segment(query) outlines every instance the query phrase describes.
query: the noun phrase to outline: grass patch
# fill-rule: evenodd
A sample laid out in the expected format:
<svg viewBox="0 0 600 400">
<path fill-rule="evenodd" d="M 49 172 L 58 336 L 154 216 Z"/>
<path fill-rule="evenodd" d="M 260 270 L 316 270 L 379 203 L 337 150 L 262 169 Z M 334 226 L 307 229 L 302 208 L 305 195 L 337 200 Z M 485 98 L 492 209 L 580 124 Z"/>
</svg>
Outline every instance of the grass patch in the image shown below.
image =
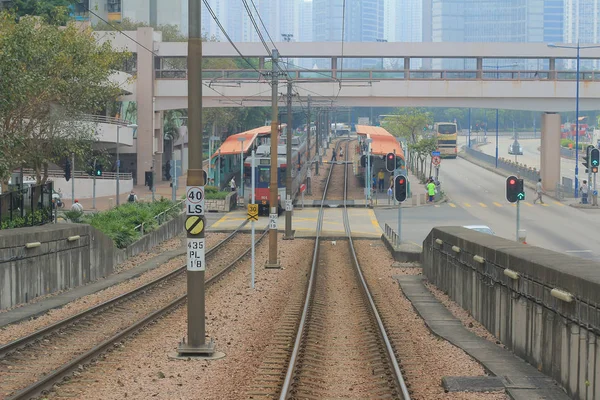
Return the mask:
<svg viewBox="0 0 600 400">
<path fill-rule="evenodd" d="M 125 248 L 141 237 L 140 231 L 134 228 L 144 222 L 144 233 L 150 232 L 158 228 L 158 226 L 176 217 L 180 212 L 179 207 L 174 207 L 176 203 L 161 197 L 161 200 L 153 202 L 145 202 L 127 203 L 107 211 L 86 215 L 82 217 L 81 222 L 89 224 L 104 233 L 112 239 L 118 248 Z M 154 217 L 166 210 L 166 214 L 157 221 Z"/>
<path fill-rule="evenodd" d="M 561 139 L 561 147 L 568 148 L 570 144 L 572 148 L 575 149 L 575 140 L 567 139 Z M 584 150 L 591 144 L 587 143 L 582 143 L 581 140 L 579 144 L 580 150 Z"/>
<path fill-rule="evenodd" d="M 205 186 L 205 198 L 209 200 L 223 200 L 232 192 L 226 191 L 219 191 L 218 187 L 214 186 Z"/>
</svg>

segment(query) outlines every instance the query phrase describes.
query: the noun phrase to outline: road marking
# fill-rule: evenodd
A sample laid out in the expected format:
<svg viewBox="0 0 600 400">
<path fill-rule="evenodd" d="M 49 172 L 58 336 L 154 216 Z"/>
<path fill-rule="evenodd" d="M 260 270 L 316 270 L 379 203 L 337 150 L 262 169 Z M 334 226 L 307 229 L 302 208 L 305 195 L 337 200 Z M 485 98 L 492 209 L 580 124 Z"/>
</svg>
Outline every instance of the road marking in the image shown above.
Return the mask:
<svg viewBox="0 0 600 400">
<path fill-rule="evenodd" d="M 464 203 L 465 207 L 471 208 L 470 207 L 472 206 L 468 203 Z"/>
<path fill-rule="evenodd" d="M 226 214 L 225 216 L 224 216 L 213 224 L 210 228 L 214 228 L 213 229 L 217 227 L 222 223 L 230 219 L 229 218 Z"/>
<path fill-rule="evenodd" d="M 378 232 L 381 231 L 381 228 L 377 220 L 377 218 L 373 210 L 369 208 L 368 212 L 371 222 L 374 227 Z"/>
<path fill-rule="evenodd" d="M 565 205 L 557 201 L 554 201 L 553 203 L 559 206 L 563 206 Z"/>
<path fill-rule="evenodd" d="M 484 208 L 488 208 L 486 207 L 488 206 L 483 203 L 479 203 L 480 206 Z"/>
<path fill-rule="evenodd" d="M 453 203 L 448 203 L 449 206 L 453 208 L 456 208 L 456 205 Z"/>
<path fill-rule="evenodd" d="M 440 208 L 440 205 L 434 205 L 434 207 L 439 208 Z"/>
<path fill-rule="evenodd" d="M 592 250 L 566 250 L 565 253 L 592 253 Z"/>
<path fill-rule="evenodd" d="M 500 203 L 496 202 L 493 203 L 493 204 L 498 207 L 503 207 Z"/>
<path fill-rule="evenodd" d="M 530 207 L 532 207 L 534 206 L 530 203 L 525 201 L 524 203 L 523 201 L 524 204 Z"/>
<path fill-rule="evenodd" d="M 540 204 L 544 207 L 547 207 L 550 206 L 546 203 L 545 203 Z"/>
</svg>

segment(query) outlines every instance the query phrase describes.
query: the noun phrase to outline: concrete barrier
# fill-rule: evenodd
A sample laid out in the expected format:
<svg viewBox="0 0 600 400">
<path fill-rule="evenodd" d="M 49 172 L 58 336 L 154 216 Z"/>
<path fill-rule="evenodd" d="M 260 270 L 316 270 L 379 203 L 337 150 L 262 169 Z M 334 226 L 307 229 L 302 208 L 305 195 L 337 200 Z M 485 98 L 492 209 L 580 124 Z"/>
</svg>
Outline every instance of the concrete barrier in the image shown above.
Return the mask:
<svg viewBox="0 0 600 400">
<path fill-rule="evenodd" d="M 185 216 L 183 214 L 167 222 L 124 249 L 117 249 L 112 240 L 104 234 L 87 224 L 52 224 L 39 227 L 22 228 L 0 231 L 0 309 L 4 309 L 28 302 L 34 298 L 73 288 L 105 277 L 114 272 L 116 266 L 128 259 L 182 233 Z"/>
<path fill-rule="evenodd" d="M 544 373 L 558 381 L 573 399 L 587 399 L 600 398 L 600 278 L 600 263 L 590 261 L 488 235 L 460 227 L 439 227 L 433 229 L 423 243 L 422 261 L 424 275 L 466 310 L 517 355 Z"/>
</svg>

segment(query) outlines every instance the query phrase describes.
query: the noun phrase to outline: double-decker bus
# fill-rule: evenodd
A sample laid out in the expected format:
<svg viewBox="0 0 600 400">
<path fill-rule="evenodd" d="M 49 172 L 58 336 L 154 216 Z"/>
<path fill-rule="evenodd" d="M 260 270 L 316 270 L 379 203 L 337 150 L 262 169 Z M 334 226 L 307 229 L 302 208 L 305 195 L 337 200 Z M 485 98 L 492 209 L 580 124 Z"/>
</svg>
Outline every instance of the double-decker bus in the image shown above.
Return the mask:
<svg viewBox="0 0 600 400">
<path fill-rule="evenodd" d="M 448 122 L 439 122 L 434 124 L 434 133 L 437 138 L 437 142 L 438 150 L 442 158 L 457 158 L 457 124 Z"/>
</svg>

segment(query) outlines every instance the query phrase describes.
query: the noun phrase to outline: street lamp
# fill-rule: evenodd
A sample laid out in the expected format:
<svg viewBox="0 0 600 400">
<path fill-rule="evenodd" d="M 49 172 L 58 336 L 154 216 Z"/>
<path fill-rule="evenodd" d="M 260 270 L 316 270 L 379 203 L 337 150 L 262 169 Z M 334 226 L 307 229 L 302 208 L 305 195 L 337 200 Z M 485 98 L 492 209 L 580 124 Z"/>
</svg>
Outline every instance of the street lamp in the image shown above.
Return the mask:
<svg viewBox="0 0 600 400">
<path fill-rule="evenodd" d="M 576 46 L 557 45 L 553 43 L 548 43 L 547 46 L 551 48 L 558 48 L 575 49 L 577 50 L 576 67 L 576 133 L 576 146 L 575 169 L 575 173 L 574 196 L 576 198 L 578 198 L 578 179 L 579 147 L 579 98 L 580 64 L 580 50 L 583 49 L 596 48 L 600 48 L 600 45 L 586 46 L 580 46 L 579 41 Z"/>
<path fill-rule="evenodd" d="M 245 137 L 239 137 L 237 140 L 241 143 L 240 164 L 240 180 L 241 194 L 241 198 L 244 199 L 244 176 L 243 171 L 244 163 L 243 165 L 244 146 L 243 144 L 246 139 Z"/>
<path fill-rule="evenodd" d="M 120 204 L 120 179 L 119 175 L 120 171 L 120 156 L 119 152 L 120 138 L 120 131 L 121 125 L 117 125 L 117 140 L 116 155 L 117 161 L 116 188 L 116 205 L 119 206 Z M 127 124 L 126 127 L 135 129 L 139 126 L 136 124 Z"/>
</svg>

